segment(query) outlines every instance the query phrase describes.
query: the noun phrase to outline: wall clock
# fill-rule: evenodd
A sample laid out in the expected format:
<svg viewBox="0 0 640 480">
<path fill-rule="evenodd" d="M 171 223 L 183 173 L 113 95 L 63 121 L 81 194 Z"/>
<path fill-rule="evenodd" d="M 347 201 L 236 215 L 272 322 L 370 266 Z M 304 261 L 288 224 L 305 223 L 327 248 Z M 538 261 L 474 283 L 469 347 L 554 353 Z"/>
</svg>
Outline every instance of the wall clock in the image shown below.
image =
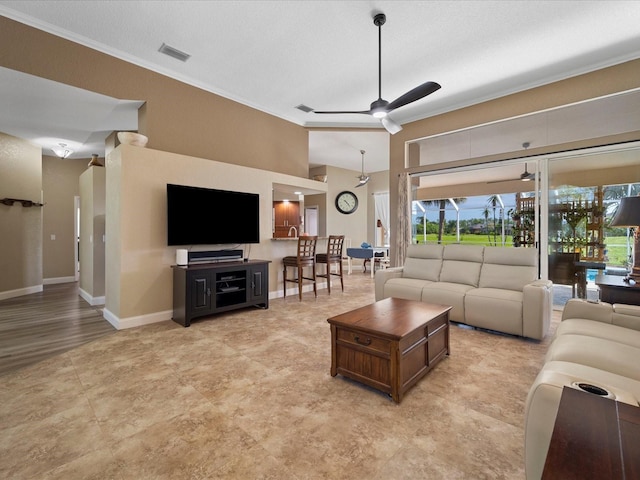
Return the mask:
<svg viewBox="0 0 640 480">
<path fill-rule="evenodd" d="M 344 214 L 350 214 L 356 211 L 358 206 L 358 199 L 355 194 L 349 191 L 343 191 L 336 196 L 335 205 L 338 211 Z"/>
</svg>

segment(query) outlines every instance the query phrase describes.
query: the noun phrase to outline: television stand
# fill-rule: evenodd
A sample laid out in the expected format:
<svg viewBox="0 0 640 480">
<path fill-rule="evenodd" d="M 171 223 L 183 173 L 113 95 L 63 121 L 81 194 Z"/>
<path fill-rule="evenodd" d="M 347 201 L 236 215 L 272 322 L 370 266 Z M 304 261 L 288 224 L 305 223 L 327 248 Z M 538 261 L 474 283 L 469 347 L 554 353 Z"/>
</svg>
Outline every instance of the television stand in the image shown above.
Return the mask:
<svg viewBox="0 0 640 480">
<path fill-rule="evenodd" d="M 227 311 L 253 306 L 268 308 L 268 267 L 269 261 L 261 260 L 250 260 L 245 262 L 241 261 L 213 263 L 202 263 L 185 266 L 173 265 L 173 320 L 185 327 L 190 326 L 192 319 L 208 316 Z"/>
</svg>

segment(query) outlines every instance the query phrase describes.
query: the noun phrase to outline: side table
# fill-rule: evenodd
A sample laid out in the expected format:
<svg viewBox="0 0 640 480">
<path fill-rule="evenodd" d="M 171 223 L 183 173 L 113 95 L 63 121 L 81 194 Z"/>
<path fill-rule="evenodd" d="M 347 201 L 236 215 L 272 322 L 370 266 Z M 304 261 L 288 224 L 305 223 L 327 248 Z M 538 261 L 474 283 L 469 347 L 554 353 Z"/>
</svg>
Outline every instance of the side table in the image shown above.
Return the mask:
<svg viewBox="0 0 640 480">
<path fill-rule="evenodd" d="M 624 276 L 598 274 L 595 279 L 596 284 L 600 290 L 600 300 L 609 303 L 620 303 L 632 305 L 640 305 L 640 285 L 624 281 Z"/>
</svg>

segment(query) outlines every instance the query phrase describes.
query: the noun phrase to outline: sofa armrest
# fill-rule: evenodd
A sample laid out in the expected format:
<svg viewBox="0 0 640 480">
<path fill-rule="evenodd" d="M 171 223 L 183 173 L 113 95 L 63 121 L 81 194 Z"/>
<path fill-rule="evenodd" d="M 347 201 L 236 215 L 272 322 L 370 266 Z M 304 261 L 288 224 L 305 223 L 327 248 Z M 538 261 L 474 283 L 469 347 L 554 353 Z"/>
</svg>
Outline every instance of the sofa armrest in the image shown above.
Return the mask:
<svg viewBox="0 0 640 480">
<path fill-rule="evenodd" d="M 387 281 L 392 278 L 399 278 L 403 276 L 403 271 L 404 267 L 393 267 L 391 268 L 377 270 L 375 274 L 375 300 L 378 301 L 384 299 L 384 286 Z"/>
<path fill-rule="evenodd" d="M 541 279 L 525 285 L 523 291 L 523 336 L 526 337 L 540 340 L 544 338 L 549 328 L 552 314 L 553 295 L 552 291 L 553 283 L 550 281 Z"/>
<path fill-rule="evenodd" d="M 617 304 L 613 305 L 612 323 L 618 326 L 640 331 L 640 306 L 635 305 Z"/>
<path fill-rule="evenodd" d="M 613 306 L 611 304 L 603 302 L 595 303 L 580 299 L 571 299 L 565 304 L 562 315 L 562 320 L 577 318 L 597 321 L 605 323 L 612 323 Z"/>
</svg>

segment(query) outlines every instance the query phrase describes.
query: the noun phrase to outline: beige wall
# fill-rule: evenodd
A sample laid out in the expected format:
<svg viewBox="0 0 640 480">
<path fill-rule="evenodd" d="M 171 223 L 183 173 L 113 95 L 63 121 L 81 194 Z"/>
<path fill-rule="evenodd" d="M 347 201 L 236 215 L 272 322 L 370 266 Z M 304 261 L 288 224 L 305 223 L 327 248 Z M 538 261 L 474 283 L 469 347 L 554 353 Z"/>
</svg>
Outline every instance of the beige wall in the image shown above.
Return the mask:
<svg viewBox="0 0 640 480">
<path fill-rule="evenodd" d="M 369 188 L 368 184 L 362 187 L 354 188 L 358 181 L 357 178 L 360 172 L 335 167 L 327 166 L 328 184 L 328 191 L 326 199 L 327 203 L 327 235 L 345 235 L 346 238 L 351 239 L 352 246 L 359 246 L 362 242 L 369 241 L 367 233 L 367 225 L 368 211 L 370 200 Z M 335 204 L 336 196 L 343 191 L 349 191 L 355 194 L 358 199 L 358 208 L 353 214 L 343 214 L 337 211 Z"/>
<path fill-rule="evenodd" d="M 149 137 L 148 148 L 263 169 L 306 178 L 308 174 L 308 134 L 305 128 L 186 84 L 3 17 L 0 17 L 0 45 L 12 45 L 4 49 L 0 61 L 1 66 L 121 99 L 146 101 L 140 112 L 139 131 Z"/>
<path fill-rule="evenodd" d="M 400 173 L 405 171 L 412 172 L 429 170 L 428 166 L 405 168 L 405 144 L 412 140 L 500 120 L 629 90 L 640 87 L 640 59 L 510 95 L 422 120 L 403 125 L 403 130 L 395 135 L 391 136 L 390 153 L 390 207 L 392 212 L 397 211 L 398 185 L 396 180 Z M 636 140 L 640 140 L 640 131 L 622 135 L 594 139 L 563 145 L 555 145 L 546 149 L 530 149 L 529 153 L 533 155 L 547 153 L 561 149 L 584 148 L 616 142 Z M 492 161 L 510 158 L 506 156 L 492 156 L 449 163 L 449 167 Z M 391 215 L 391 232 L 397 231 L 397 217 Z M 392 238 L 392 251 L 391 258 L 395 258 L 395 251 Z"/>
<path fill-rule="evenodd" d="M 272 198 L 273 183 L 278 183 L 322 190 L 326 185 L 307 179 L 298 178 L 278 173 L 144 148 L 120 145 L 107 156 L 106 165 L 106 316 L 118 329 L 168 319 L 172 312 L 172 265 L 176 264 L 176 247 L 167 247 L 166 216 L 166 184 L 171 183 L 256 193 L 260 195 L 260 243 L 252 245 L 244 253 L 253 259 L 271 260 L 269 277 L 271 297 L 282 296 L 282 257 L 295 253 L 296 242 L 273 240 L 271 232 Z M 219 249 L 224 246 L 214 245 L 210 249 Z M 193 250 L 201 250 L 207 247 L 194 247 Z"/>
<path fill-rule="evenodd" d="M 105 289 L 105 214 L 106 190 L 106 168 L 93 166 L 84 170 L 80 177 L 80 213 L 81 217 L 80 226 L 80 291 L 83 298 L 89 303 L 93 305 L 104 303 Z"/>
<path fill-rule="evenodd" d="M 74 236 L 74 197 L 79 195 L 79 178 L 82 172 L 86 170 L 89 159 L 62 159 L 51 156 L 42 156 L 42 181 L 45 206 L 43 210 L 43 271 L 44 283 L 56 283 L 74 281 L 75 277 L 75 256 L 76 240 Z"/>
<path fill-rule="evenodd" d="M 0 273 L 0 299 L 36 292 L 42 290 L 42 222 L 43 208 L 36 206 L 24 207 L 18 201 L 11 206 L 0 204 Z M 42 199 L 42 154 L 40 148 L 24 140 L 8 135 L 0 133 L 0 198 L 9 198 L 29 200 L 40 203 Z"/>
<path fill-rule="evenodd" d="M 377 221 L 375 205 L 375 193 L 389 193 L 389 172 L 386 171 L 370 174 L 370 180 L 367 185 L 368 189 L 369 197 L 367 217 L 367 242 L 374 246 L 378 246 L 376 224 L 377 226 Z"/>
</svg>

